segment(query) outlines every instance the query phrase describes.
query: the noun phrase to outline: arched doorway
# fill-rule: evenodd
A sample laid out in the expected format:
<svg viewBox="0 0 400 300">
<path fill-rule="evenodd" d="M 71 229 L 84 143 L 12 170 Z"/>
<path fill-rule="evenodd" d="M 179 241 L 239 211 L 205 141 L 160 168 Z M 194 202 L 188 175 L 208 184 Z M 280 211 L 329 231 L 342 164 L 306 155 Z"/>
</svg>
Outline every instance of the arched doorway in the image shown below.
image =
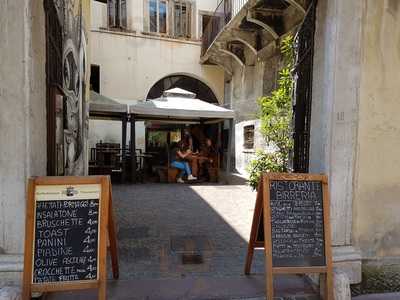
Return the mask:
<svg viewBox="0 0 400 300">
<path fill-rule="evenodd" d="M 218 103 L 217 98 L 211 88 L 201 81 L 193 77 L 186 75 L 170 75 L 156 82 L 150 90 L 148 94 L 146 99 L 155 99 L 161 97 L 164 91 L 169 89 L 176 88 L 180 88 L 192 92 L 196 94 L 198 99 L 212 103 Z"/>
</svg>

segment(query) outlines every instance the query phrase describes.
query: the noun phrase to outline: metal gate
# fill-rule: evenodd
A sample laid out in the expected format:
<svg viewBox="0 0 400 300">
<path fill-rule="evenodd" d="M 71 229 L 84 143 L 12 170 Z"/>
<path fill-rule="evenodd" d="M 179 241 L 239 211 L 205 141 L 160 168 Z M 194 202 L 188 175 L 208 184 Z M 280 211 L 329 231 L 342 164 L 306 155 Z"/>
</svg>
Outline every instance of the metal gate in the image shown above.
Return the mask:
<svg viewBox="0 0 400 300">
<path fill-rule="evenodd" d="M 294 172 L 305 173 L 309 171 L 310 130 L 312 98 L 313 70 L 314 42 L 316 5 L 318 1 L 313 1 L 311 4 L 303 23 L 295 38 L 296 61 L 294 71 L 294 76 L 295 84 L 294 88 L 293 107 L 294 111 L 293 118 L 293 125 L 294 129 L 293 136 L 294 140 L 293 161 L 293 168 Z"/>
<path fill-rule="evenodd" d="M 47 175 L 63 175 L 63 143 L 58 140 L 63 140 L 63 130 L 58 125 L 57 118 L 63 114 L 63 95 L 62 91 L 63 79 L 63 35 L 61 22 L 55 5 L 54 0 L 44 0 L 44 6 L 46 17 L 46 88 L 47 98 L 46 102 L 47 118 Z"/>
</svg>

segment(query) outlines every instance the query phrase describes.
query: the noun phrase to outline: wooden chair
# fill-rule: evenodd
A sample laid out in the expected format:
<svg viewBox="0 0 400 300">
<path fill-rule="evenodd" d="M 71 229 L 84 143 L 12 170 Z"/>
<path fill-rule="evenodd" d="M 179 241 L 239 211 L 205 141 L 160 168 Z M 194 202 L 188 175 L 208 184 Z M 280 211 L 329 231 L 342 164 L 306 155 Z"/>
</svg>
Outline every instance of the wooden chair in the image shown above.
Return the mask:
<svg viewBox="0 0 400 300">
<path fill-rule="evenodd" d="M 176 183 L 178 174 L 179 174 L 181 170 L 178 169 L 173 167 L 168 167 L 167 172 L 168 179 L 168 183 Z"/>
<path fill-rule="evenodd" d="M 208 168 L 207 170 L 209 175 L 209 181 L 215 183 L 219 181 L 219 177 L 220 161 L 220 154 L 218 153 L 215 160 L 213 162 Z"/>
</svg>

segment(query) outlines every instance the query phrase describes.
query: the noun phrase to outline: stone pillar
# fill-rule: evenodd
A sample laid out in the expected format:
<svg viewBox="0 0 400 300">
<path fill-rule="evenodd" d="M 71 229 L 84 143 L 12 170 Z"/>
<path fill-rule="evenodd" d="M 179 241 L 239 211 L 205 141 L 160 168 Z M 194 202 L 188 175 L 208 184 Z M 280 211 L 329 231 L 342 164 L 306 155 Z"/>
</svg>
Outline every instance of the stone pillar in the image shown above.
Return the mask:
<svg viewBox="0 0 400 300">
<path fill-rule="evenodd" d="M 351 300 L 351 296 L 350 283 L 349 278 L 345 272 L 337 271 L 335 269 L 333 276 L 334 285 L 333 288 L 333 292 L 334 299 L 332 300 Z M 325 291 L 325 281 L 324 276 L 320 276 L 319 279 L 320 287 L 319 285 L 321 295 L 324 295 Z M 313 279 L 316 280 L 316 278 Z"/>
<path fill-rule="evenodd" d="M 46 169 L 46 101 L 45 68 L 45 23 L 43 1 L 15 0 L 13 1 L 0 1 L 0 68 L 0 139 L 1 143 L 0 160 L 0 288 L 7 284 L 19 284 L 23 263 L 23 258 L 26 194 L 27 177 L 34 175 L 45 175 Z"/>
<path fill-rule="evenodd" d="M 334 247 L 333 252 L 333 258 L 336 270 L 345 273 L 351 283 L 357 283 L 361 281 L 361 255 L 352 245 L 352 218 L 354 174 L 357 139 L 358 113 L 360 78 L 361 25 L 362 1 L 334 0 L 318 0 L 316 24 L 312 107 L 311 128 L 310 161 L 310 172 L 327 174 L 329 178 L 331 209 L 332 243 Z"/>
</svg>

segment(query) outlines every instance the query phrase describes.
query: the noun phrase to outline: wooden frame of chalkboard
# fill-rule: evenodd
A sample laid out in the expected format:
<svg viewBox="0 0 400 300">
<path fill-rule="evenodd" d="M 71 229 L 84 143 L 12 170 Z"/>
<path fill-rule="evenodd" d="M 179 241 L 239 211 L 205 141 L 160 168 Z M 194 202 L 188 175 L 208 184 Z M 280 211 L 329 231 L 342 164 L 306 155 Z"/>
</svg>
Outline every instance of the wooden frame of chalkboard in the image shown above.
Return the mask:
<svg viewBox="0 0 400 300">
<path fill-rule="evenodd" d="M 324 298 L 328 300 L 333 300 L 333 287 L 331 237 L 329 204 L 328 181 L 326 175 L 312 174 L 267 173 L 262 176 L 259 184 L 245 267 L 245 274 L 250 275 L 251 264 L 255 248 L 264 248 L 266 260 L 266 280 L 267 300 L 272 300 L 274 295 L 273 286 L 273 274 L 304 274 L 319 273 L 325 277 Z M 301 226 L 295 224 L 302 224 L 308 230 L 317 230 L 312 233 L 315 237 L 313 241 L 315 249 L 311 257 L 295 257 L 294 253 L 299 255 L 301 247 L 299 240 L 290 240 L 294 235 L 289 234 L 292 227 Z M 306 198 L 309 194 L 304 193 L 292 194 L 286 189 L 289 185 L 295 187 L 316 188 L 312 199 Z M 297 204 L 305 203 L 310 207 L 293 207 L 292 200 L 289 196 L 293 196 Z M 275 189 L 279 185 L 282 190 L 279 195 L 281 202 L 275 201 L 278 197 Z M 307 237 L 307 234 L 303 234 L 295 227 L 296 236 Z M 291 212 L 290 216 L 282 214 L 285 210 Z M 280 244 L 275 239 L 282 239 L 284 244 Z M 287 254 L 290 248 L 294 249 L 292 253 Z M 290 242 L 294 242 L 295 247 L 291 247 Z M 271 188 L 274 193 L 271 198 Z M 297 210 L 297 216 L 293 213 Z M 300 210 L 306 209 L 305 213 Z M 280 249 L 283 249 L 281 254 Z"/>
<path fill-rule="evenodd" d="M 112 263 L 113 277 L 118 278 L 119 274 L 116 238 L 112 210 L 111 182 L 108 176 L 89 176 L 85 177 L 38 177 L 29 179 L 28 186 L 28 195 L 26 211 L 25 245 L 22 300 L 30 300 L 32 292 L 48 292 L 98 288 L 98 300 L 106 300 L 106 268 L 107 238 L 109 243 Z"/>
</svg>

